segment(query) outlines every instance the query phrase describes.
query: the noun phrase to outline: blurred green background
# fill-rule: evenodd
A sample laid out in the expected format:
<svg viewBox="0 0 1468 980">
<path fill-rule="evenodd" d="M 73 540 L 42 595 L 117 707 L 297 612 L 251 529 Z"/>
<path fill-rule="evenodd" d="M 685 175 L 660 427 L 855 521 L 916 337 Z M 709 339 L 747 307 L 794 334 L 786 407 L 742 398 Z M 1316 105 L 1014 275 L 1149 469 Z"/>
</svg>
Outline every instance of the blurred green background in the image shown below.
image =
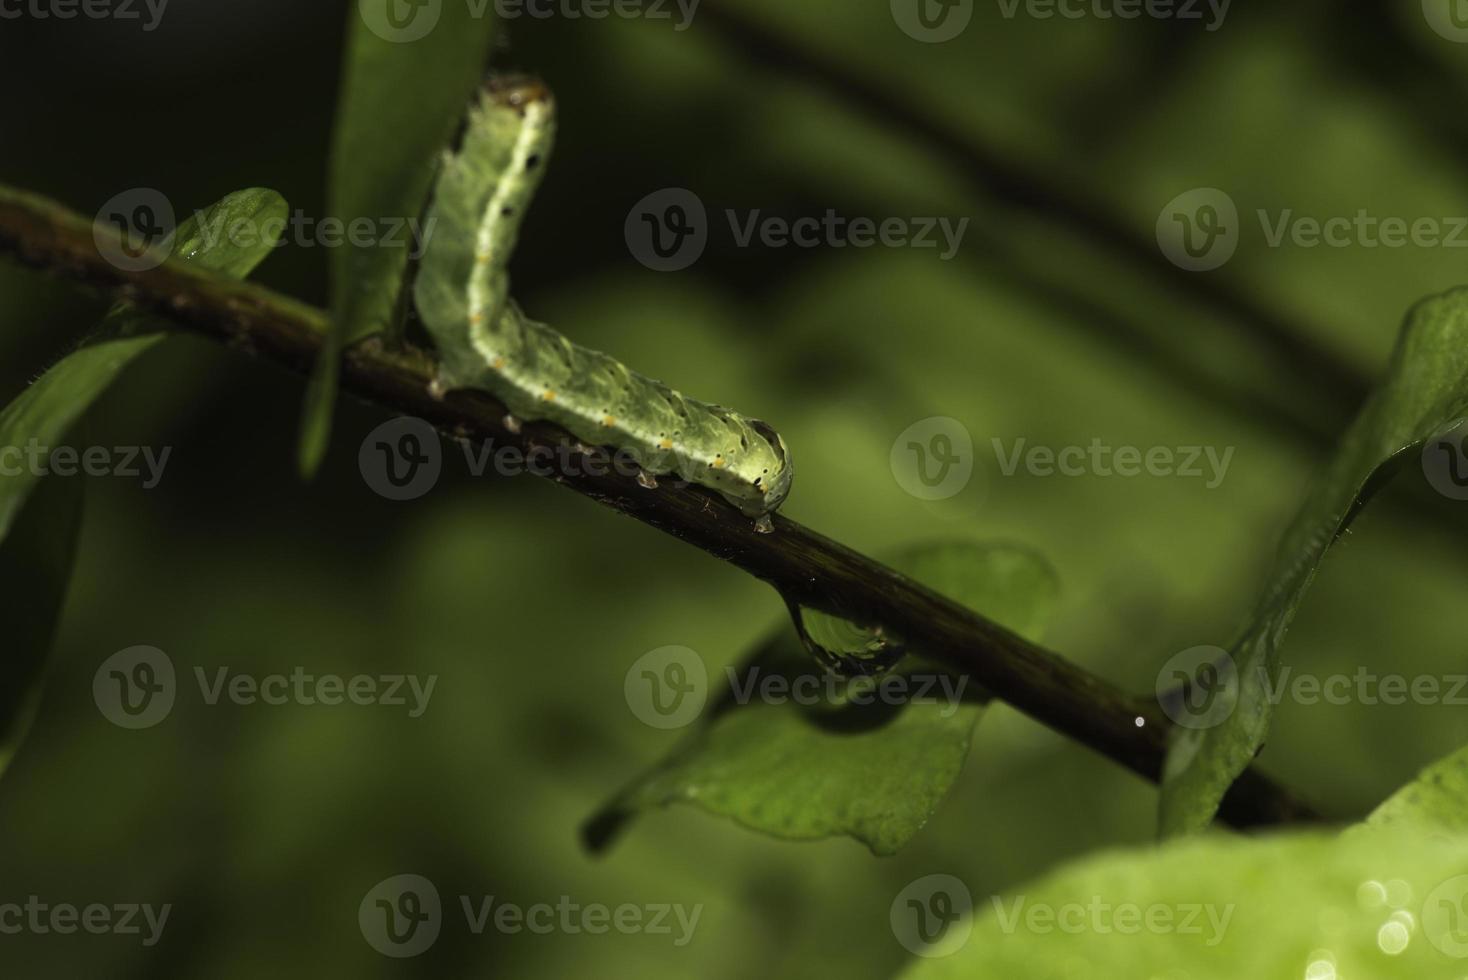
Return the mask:
<svg viewBox="0 0 1468 980">
<path fill-rule="evenodd" d="M 940 871 L 962 876 L 979 902 L 1077 854 L 1152 838 L 1155 789 L 1002 706 L 984 716 L 957 791 L 901 856 L 877 861 L 855 842 L 775 843 L 687 807 L 650 815 L 601 860 L 580 850 L 579 822 L 678 738 L 639 723 L 621 696 L 624 672 L 646 650 L 680 643 L 715 665 L 732 663 L 783 620 L 778 597 L 729 566 L 539 480 L 471 479 L 452 445 L 440 485 L 409 505 L 380 500 L 357 473 L 357 445 L 385 414 L 345 401 L 325 472 L 308 486 L 293 471 L 301 379 L 200 340 L 176 338 L 140 363 L 104 399 L 77 443 L 175 447 L 163 484 L 93 480 L 79 563 L 37 725 L 0 787 L 0 901 L 174 903 L 163 943 L 113 936 L 0 936 L 6 976 L 231 977 L 407 976 L 888 977 L 908 959 L 887 926 L 890 901 L 913 878 Z M 796 454 L 799 478 L 784 513 L 869 554 L 933 537 L 1020 540 L 1042 549 L 1061 572 L 1063 604 L 1047 645 L 1139 695 L 1175 651 L 1231 640 L 1327 442 L 1277 420 L 1279 406 L 1332 432 L 1344 419 L 1226 314 L 1053 216 L 985 192 L 981 177 L 777 59 L 754 57 L 720 19 L 700 12 L 685 32 L 658 20 L 519 19 L 504 28 L 505 61 L 543 74 L 560 96 L 563 136 L 513 266 L 516 293 L 530 313 L 682 390 L 774 421 Z M 1220 31 L 1175 22 L 1009 18 L 980 1 L 967 32 L 945 45 L 918 44 L 898 29 L 884 0 L 719 1 L 798 48 L 818 53 L 1150 240 L 1161 207 L 1195 186 L 1225 189 L 1246 217 L 1239 253 L 1217 276 L 1371 378 L 1379 374 L 1408 305 L 1468 279 L 1461 249 L 1266 248 L 1253 210 L 1407 218 L 1468 215 L 1455 93 L 1468 78 L 1467 50 L 1432 33 L 1417 4 L 1365 4 L 1355 18 L 1326 3 L 1234 6 Z M 348 3 L 172 0 L 157 31 L 109 21 L 0 21 L 0 181 L 53 195 L 86 214 L 128 187 L 157 187 L 186 210 L 252 184 L 277 188 L 305 216 L 324 215 L 324 179 Z M 1468 580 L 1459 512 L 1422 506 L 1425 480 L 1414 466 L 1328 561 L 1285 648 L 1298 672 L 1465 673 L 1468 653 L 1453 616 Z M 1468 714 L 1451 706 L 1284 705 L 1262 764 L 1335 817 L 1354 818 L 1425 764 L 1468 741 Z M 379 879 L 409 871 L 434 879 L 444 897 L 492 894 L 507 902 L 703 903 L 697 935 L 685 948 L 654 935 L 472 935 L 451 925 L 428 955 L 389 961 L 362 942 L 356 904 Z M 722 209 L 803 215 L 971 217 L 970 233 L 953 262 L 929 250 L 736 248 Z M 223 666 L 251 673 L 437 673 L 431 710 L 205 705 L 191 677 Z M 1237 447 L 1226 480 L 1002 477 L 989 439 L 1059 446 L 1099 439 L 1115 445 Z M 99 317 L 102 301 L 0 264 L 0 391 L 7 400 Z M 689 271 L 660 275 L 637 263 L 622 238 L 629 207 L 664 186 L 693 188 L 716 218 L 709 251 Z M 163 648 L 186 679 L 169 720 L 144 732 L 118 730 L 93 705 L 92 675 L 107 655 L 138 643 Z M 924 504 L 900 489 L 887 462 L 896 435 L 933 414 L 962 419 L 979 449 L 974 481 L 957 498 Z M 290 246 L 270 258 L 255 278 L 320 305 L 326 300 L 326 250 Z"/>
</svg>

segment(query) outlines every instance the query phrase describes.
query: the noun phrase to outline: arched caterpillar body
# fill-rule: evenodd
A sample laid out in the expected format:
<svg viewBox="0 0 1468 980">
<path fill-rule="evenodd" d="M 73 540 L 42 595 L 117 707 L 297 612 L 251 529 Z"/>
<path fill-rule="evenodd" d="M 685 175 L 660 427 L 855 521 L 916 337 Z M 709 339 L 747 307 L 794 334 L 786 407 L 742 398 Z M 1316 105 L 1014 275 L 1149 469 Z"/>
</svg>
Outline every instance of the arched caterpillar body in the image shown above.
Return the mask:
<svg viewBox="0 0 1468 980">
<path fill-rule="evenodd" d="M 567 430 L 580 441 L 626 452 L 649 477 L 671 474 L 720 494 L 764 527 L 790 491 L 793 470 L 783 438 L 766 423 L 686 397 L 662 383 L 632 371 L 608 355 L 575 345 L 550 327 L 527 318 L 509 297 L 507 266 L 523 215 L 538 185 L 554 137 L 555 111 L 552 96 L 540 82 L 519 76 L 492 78 L 470 111 L 460 148 L 446 157 L 435 188 L 430 227 L 434 230 L 419 269 L 413 293 L 419 315 L 441 353 L 443 387 L 485 389 L 500 399 L 516 419 L 547 420 Z"/>
</svg>

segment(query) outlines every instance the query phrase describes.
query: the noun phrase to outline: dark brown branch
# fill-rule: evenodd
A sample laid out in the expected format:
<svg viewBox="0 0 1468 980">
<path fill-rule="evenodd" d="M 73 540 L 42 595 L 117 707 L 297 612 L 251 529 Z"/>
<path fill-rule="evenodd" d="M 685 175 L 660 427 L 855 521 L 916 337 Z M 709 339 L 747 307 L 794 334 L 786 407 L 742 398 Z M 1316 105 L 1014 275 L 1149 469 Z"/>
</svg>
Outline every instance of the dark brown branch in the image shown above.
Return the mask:
<svg viewBox="0 0 1468 980">
<path fill-rule="evenodd" d="M 422 351 L 388 349 L 371 340 L 347 352 L 342 376 L 345 390 L 397 412 L 421 417 L 452 436 L 549 453 L 561 470 L 555 480 L 610 507 L 675 536 L 768 582 L 789 601 L 887 627 L 926 653 L 970 674 L 990 692 L 1046 725 L 1154 781 L 1160 778 L 1168 722 L 1154 702 L 1130 699 L 1112 685 L 882 565 L 778 515 L 774 533 L 759 534 L 751 521 L 716 497 L 695 488 L 643 489 L 636 480 L 610 471 L 594 476 L 565 449 L 572 441 L 553 427 L 531 424 L 514 434 L 503 426 L 504 408 L 484 393 L 461 391 L 437 398 L 433 392 L 434 361 Z M 323 342 L 324 313 L 257 286 L 208 275 L 175 260 L 143 272 L 123 272 L 99 255 L 90 222 L 45 199 L 0 192 L 0 250 L 36 268 L 114 292 L 139 307 L 230 345 L 301 371 L 308 371 Z M 1240 827 L 1319 819 L 1309 807 L 1253 769 L 1236 782 L 1224 803 L 1222 818 Z"/>
</svg>

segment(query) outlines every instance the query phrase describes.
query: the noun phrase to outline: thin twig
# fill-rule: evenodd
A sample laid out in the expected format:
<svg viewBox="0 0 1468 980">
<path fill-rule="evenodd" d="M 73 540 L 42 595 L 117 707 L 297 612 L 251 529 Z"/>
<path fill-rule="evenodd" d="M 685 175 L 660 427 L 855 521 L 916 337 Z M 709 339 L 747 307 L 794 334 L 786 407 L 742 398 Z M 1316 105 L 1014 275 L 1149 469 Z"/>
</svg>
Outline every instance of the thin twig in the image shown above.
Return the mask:
<svg viewBox="0 0 1468 980">
<path fill-rule="evenodd" d="M 347 352 L 342 374 L 344 390 L 397 412 L 423 418 L 451 436 L 541 452 L 558 469 L 555 481 L 708 552 L 773 585 L 788 601 L 889 628 L 925 653 L 967 673 L 991 693 L 1048 726 L 1154 781 L 1160 778 L 1169 723 L 1155 703 L 1129 697 L 1105 681 L 880 564 L 777 514 L 774 533 L 759 534 L 751 521 L 719 498 L 693 487 L 645 489 L 633 477 L 580 464 L 564 450 L 575 442 L 564 432 L 543 424 L 526 424 L 514 433 L 503 427 L 504 408 L 487 394 L 462 390 L 435 397 L 433 358 L 420 350 L 387 348 L 370 340 Z M 0 253 L 10 253 L 26 265 L 113 292 L 135 305 L 236 348 L 306 373 L 323 345 L 325 313 L 258 286 L 218 277 L 172 260 L 148 271 L 126 272 L 109 263 L 97 250 L 91 223 L 53 202 L 34 196 L 0 191 Z M 1317 814 L 1292 794 L 1252 768 L 1232 787 L 1220 815 L 1238 827 L 1318 820 Z"/>
</svg>

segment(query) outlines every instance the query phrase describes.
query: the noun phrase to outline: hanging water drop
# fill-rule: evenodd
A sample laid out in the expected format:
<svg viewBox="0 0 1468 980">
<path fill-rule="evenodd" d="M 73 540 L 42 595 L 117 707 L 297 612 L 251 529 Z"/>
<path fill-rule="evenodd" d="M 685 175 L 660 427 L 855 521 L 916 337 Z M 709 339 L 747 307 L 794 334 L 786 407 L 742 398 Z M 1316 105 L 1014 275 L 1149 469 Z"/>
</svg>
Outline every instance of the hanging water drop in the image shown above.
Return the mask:
<svg viewBox="0 0 1468 980">
<path fill-rule="evenodd" d="M 906 645 L 881 626 L 870 627 L 808 607 L 791 604 L 791 614 L 798 634 L 807 651 L 821 664 L 845 676 L 878 675 L 891 669 L 906 653 Z"/>
</svg>

